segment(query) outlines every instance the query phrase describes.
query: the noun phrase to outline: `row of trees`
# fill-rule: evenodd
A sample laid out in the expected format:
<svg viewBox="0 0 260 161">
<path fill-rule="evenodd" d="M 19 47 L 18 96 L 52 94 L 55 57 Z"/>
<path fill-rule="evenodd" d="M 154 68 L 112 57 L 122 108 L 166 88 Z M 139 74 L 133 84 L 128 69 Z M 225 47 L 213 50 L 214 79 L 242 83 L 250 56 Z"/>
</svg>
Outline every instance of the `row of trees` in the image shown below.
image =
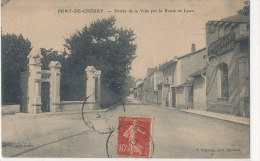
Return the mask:
<svg viewBox="0 0 260 161">
<path fill-rule="evenodd" d="M 65 39 L 64 50 L 63 52 L 59 52 L 52 49 L 41 49 L 41 53 L 43 57 L 41 61 L 43 69 L 48 69 L 49 62 L 54 60 L 60 62 L 62 66 L 61 71 L 62 76 L 61 79 L 61 96 L 65 99 L 70 99 L 65 97 L 68 89 L 82 88 L 75 91 L 80 91 L 84 92 L 85 89 L 83 88 L 85 71 L 86 66 L 95 66 L 95 68 L 102 71 L 101 79 L 103 85 L 113 92 L 119 95 L 125 95 L 128 91 L 130 86 L 132 86 L 132 80 L 129 76 L 129 72 L 131 68 L 131 64 L 135 57 L 136 44 L 134 44 L 135 38 L 134 32 L 130 29 L 116 28 L 115 23 L 115 17 L 110 17 L 110 18 L 98 20 L 85 27 L 80 31 L 76 32 L 67 39 Z M 3 103 L 19 103 L 19 96 L 20 76 L 22 71 L 25 71 L 28 63 L 27 56 L 30 52 L 32 47 L 30 41 L 26 39 L 24 39 L 22 35 L 17 36 L 13 34 L 8 34 L 4 35 L 2 34 L 2 89 L 2 97 Z"/>
<path fill-rule="evenodd" d="M 1 65 L 2 89 L 2 102 L 5 103 L 19 103 L 20 87 L 20 76 L 21 72 L 26 70 L 27 62 L 28 64 L 27 56 L 30 52 L 32 48 L 30 40 L 24 39 L 22 35 L 17 36 L 13 34 L 7 34 L 1 36 L 1 58 L 2 62 L 1 63 L 2 67 Z"/>
</svg>

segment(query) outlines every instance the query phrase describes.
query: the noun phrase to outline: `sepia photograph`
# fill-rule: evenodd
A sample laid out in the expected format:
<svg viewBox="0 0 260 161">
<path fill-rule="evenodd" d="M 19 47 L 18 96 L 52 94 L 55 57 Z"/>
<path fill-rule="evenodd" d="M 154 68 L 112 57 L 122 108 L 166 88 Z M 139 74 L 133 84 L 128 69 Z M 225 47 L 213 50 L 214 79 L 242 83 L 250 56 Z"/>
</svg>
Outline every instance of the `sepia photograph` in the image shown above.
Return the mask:
<svg viewBox="0 0 260 161">
<path fill-rule="evenodd" d="M 130 158 L 215 159 L 250 159 L 250 15 L 250 0 L 165 0 L 161 1 L 151 0 L 97 0 L 1 0 L 1 144 L 2 158 Z"/>
</svg>

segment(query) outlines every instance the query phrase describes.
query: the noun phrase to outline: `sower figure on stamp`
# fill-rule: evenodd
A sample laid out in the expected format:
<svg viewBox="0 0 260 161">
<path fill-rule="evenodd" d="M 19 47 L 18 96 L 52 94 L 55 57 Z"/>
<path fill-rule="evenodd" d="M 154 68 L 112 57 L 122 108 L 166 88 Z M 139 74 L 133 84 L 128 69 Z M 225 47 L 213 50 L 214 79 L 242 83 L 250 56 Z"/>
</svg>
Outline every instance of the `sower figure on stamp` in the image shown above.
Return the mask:
<svg viewBox="0 0 260 161">
<path fill-rule="evenodd" d="M 130 151 L 130 154 L 137 153 L 141 154 L 143 147 L 143 146 L 139 144 L 137 140 L 135 138 L 136 131 L 140 132 L 140 133 L 144 134 L 144 132 L 138 128 L 137 123 L 136 125 L 136 120 L 134 120 L 133 123 L 133 125 L 130 125 L 129 129 L 122 135 L 126 138 L 129 137 L 129 145 L 130 143 L 128 151 Z"/>
</svg>

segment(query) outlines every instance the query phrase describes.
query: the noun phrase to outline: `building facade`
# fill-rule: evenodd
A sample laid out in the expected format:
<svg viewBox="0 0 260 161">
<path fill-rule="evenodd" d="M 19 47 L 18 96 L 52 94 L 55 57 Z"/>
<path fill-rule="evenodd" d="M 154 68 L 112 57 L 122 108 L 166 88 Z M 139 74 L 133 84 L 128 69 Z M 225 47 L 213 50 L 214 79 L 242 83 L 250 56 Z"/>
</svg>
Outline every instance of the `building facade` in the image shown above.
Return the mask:
<svg viewBox="0 0 260 161">
<path fill-rule="evenodd" d="M 225 18 L 219 21 L 209 21 L 206 25 L 206 40 L 208 63 L 206 70 L 207 87 L 206 92 L 207 110 L 210 111 L 229 114 L 239 116 L 245 117 L 249 117 L 250 110 L 249 105 L 249 56 L 250 58 L 249 49 L 249 16 L 245 16 L 240 14 Z"/>
<path fill-rule="evenodd" d="M 174 57 L 174 59 L 159 66 L 159 68 L 149 68 L 148 71 L 147 76 L 138 88 L 138 96 L 141 100 L 153 103 L 161 104 L 162 107 L 171 107 L 181 109 L 190 109 L 208 111 L 227 114 L 244 117 L 249 117 L 250 113 L 250 97 L 249 93 L 250 81 L 250 64 L 249 35 L 249 16 L 239 15 L 237 15 L 225 18 L 218 21 L 209 21 L 206 25 L 206 48 L 195 51 L 195 44 L 192 44 L 191 53 L 189 53 L 180 57 Z"/>
<path fill-rule="evenodd" d="M 162 107 L 175 107 L 175 96 L 173 99 L 172 94 L 172 90 L 175 90 L 171 88 L 174 83 L 174 75 L 176 71 L 176 67 L 178 60 L 177 62 L 176 56 L 174 59 L 168 62 L 163 64 L 161 67 L 163 74 L 162 94 Z"/>
<path fill-rule="evenodd" d="M 144 88 L 144 84 L 142 81 L 141 83 L 137 85 L 137 97 L 140 101 L 144 101 L 144 90 L 143 86 Z"/>
<path fill-rule="evenodd" d="M 160 69 L 156 67 L 151 73 L 150 71 L 151 68 L 148 69 L 147 75 L 143 82 L 143 97 L 144 101 L 152 103 L 161 104 L 162 96 L 161 98 L 162 86 L 163 74 Z"/>
<path fill-rule="evenodd" d="M 206 75 L 205 77 L 206 71 L 206 67 L 204 67 L 204 68 L 197 71 L 190 75 L 191 81 L 192 79 L 192 83 L 193 101 L 193 106 L 190 108 L 197 110 L 201 110 L 206 111 Z"/>
<path fill-rule="evenodd" d="M 192 52 L 178 58 L 178 61 L 176 67 L 176 71 L 174 74 L 174 83 L 172 87 L 173 89 L 172 91 L 176 93 L 172 93 L 172 96 L 175 97 L 176 103 L 175 101 L 176 108 L 186 109 L 190 109 L 193 108 L 194 97 L 193 86 L 193 79 L 190 78 L 190 75 L 199 70 L 203 69 L 206 65 L 206 49 L 204 48 L 197 51 Z"/>
<path fill-rule="evenodd" d="M 161 65 L 160 68 L 163 74 L 162 89 L 162 98 L 161 107 L 168 107 L 179 108 L 183 109 L 194 108 L 193 103 L 198 107 L 205 109 L 206 105 L 206 96 L 203 101 L 198 97 L 194 96 L 194 87 L 196 94 L 203 92 L 203 90 L 205 94 L 205 84 L 204 77 L 195 74 L 200 72 L 203 68 L 205 72 L 206 60 L 206 48 L 201 49 L 196 52 L 195 45 L 196 44 L 192 44 L 191 52 L 178 58 L 179 57 L 174 57 L 174 59 Z M 199 106 L 203 103 L 203 107 Z M 202 79 L 198 77 L 202 77 Z"/>
</svg>

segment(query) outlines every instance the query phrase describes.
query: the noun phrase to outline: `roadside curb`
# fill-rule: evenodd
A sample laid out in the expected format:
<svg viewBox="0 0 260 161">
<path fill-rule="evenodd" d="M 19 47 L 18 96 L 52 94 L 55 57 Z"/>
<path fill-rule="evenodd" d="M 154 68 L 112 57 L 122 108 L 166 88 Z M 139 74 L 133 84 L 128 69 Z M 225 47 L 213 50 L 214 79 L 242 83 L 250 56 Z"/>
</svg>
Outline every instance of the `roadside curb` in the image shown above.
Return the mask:
<svg viewBox="0 0 260 161">
<path fill-rule="evenodd" d="M 172 109 L 175 110 L 183 112 L 192 114 L 202 116 L 216 119 L 230 122 L 239 124 L 243 125 L 250 126 L 250 121 L 246 122 L 245 121 L 241 121 L 237 120 L 237 121 L 225 118 L 216 117 L 204 114 L 196 113 L 195 113 L 191 111 L 176 109 Z"/>
<path fill-rule="evenodd" d="M 216 119 L 230 122 L 242 125 L 250 126 L 250 119 L 244 118 L 242 118 L 235 116 L 224 114 L 217 113 L 205 111 L 199 111 L 201 112 L 205 112 L 204 114 L 198 112 L 187 110 L 180 109 L 171 107 L 163 107 L 157 104 L 150 103 L 143 101 L 139 101 L 145 103 L 146 103 L 150 105 L 153 105 L 159 108 L 165 109 L 174 110 L 187 113 L 191 114 L 196 115 L 212 118 Z M 211 113 L 211 115 L 207 114 L 206 113 L 206 112 L 210 113 Z M 223 118 L 225 117 L 230 117 L 228 118 Z M 217 116 L 215 115 L 220 115 L 218 116 Z M 221 115 L 223 116 L 219 116 Z"/>
<path fill-rule="evenodd" d="M 28 113 L 15 113 L 15 116 L 19 116 L 32 117 L 46 117 L 50 116 L 65 115 L 78 114 L 82 114 L 82 112 L 83 111 L 71 111 L 67 112 L 54 112 L 38 113 L 34 114 Z M 105 110 L 98 110 L 84 111 L 83 113 L 90 113 L 101 112 L 105 112 L 109 110 L 107 109 L 103 109 Z"/>
</svg>

